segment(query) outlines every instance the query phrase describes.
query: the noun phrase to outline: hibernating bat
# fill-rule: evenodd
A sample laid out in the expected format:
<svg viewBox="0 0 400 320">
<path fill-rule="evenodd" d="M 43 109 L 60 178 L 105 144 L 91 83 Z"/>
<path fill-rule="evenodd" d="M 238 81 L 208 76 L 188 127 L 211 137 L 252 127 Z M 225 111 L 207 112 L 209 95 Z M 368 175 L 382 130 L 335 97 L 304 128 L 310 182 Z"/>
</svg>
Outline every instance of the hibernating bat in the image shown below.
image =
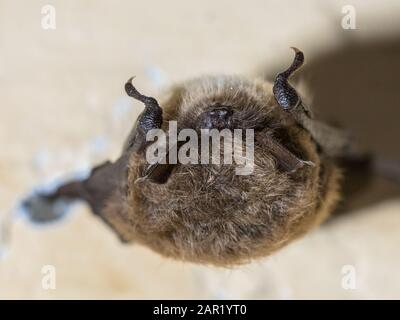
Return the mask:
<svg viewBox="0 0 400 320">
<path fill-rule="evenodd" d="M 292 64 L 287 70 L 277 75 L 273 84 L 261 79 L 248 80 L 240 77 L 227 76 L 207 77 L 192 80 L 173 87 L 167 99 L 159 104 L 157 100 L 140 94 L 129 79 L 125 86 L 127 94 L 145 105 L 125 143 L 122 154 L 117 161 L 105 163 L 94 168 L 88 178 L 82 181 L 73 181 L 61 186 L 53 193 L 40 196 L 43 202 L 54 203 L 60 199 L 69 200 L 81 199 L 87 201 L 95 214 L 104 220 L 123 241 L 142 244 L 165 256 L 187 261 L 225 266 L 246 263 L 255 258 L 266 256 L 302 235 L 325 220 L 335 207 L 340 197 L 341 173 L 341 163 L 350 162 L 374 163 L 372 157 L 357 150 L 352 144 L 347 134 L 316 119 L 295 89 L 288 82 L 289 77 L 303 64 L 304 56 L 300 50 L 294 48 L 295 56 Z M 254 171 L 248 175 L 238 175 L 235 170 L 236 164 L 214 164 L 148 163 L 145 156 L 147 148 L 152 144 L 145 137 L 152 128 L 166 130 L 168 122 L 173 120 L 177 122 L 178 129 L 191 128 L 198 132 L 202 129 L 254 129 Z M 31 198 L 25 203 L 28 207 L 33 203 Z"/>
</svg>

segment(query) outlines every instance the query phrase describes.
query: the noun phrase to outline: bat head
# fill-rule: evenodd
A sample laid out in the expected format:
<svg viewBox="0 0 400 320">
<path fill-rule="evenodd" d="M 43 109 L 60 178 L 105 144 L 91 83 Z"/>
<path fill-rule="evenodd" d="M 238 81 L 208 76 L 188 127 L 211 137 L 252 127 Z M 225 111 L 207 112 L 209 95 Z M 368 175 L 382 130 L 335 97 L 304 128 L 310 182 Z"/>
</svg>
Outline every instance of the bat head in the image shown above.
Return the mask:
<svg viewBox="0 0 400 320">
<path fill-rule="evenodd" d="M 279 248 L 322 220 L 330 204 L 324 202 L 326 194 L 321 196 L 321 177 L 332 176 L 331 171 L 323 167 L 316 145 L 307 131 L 300 127 L 273 97 L 273 85 L 263 80 L 252 81 L 237 77 L 223 77 L 219 76 L 196 79 L 173 88 L 167 98 L 161 102 L 163 121 L 158 128 L 170 138 L 169 124 L 175 121 L 178 134 L 186 128 L 197 134 L 195 139 L 201 140 L 201 133 L 203 129 L 233 132 L 240 129 L 242 140 L 231 140 L 233 160 L 238 149 L 247 160 L 246 147 L 247 142 L 253 145 L 252 166 L 251 174 L 237 174 L 238 163 L 211 163 L 149 163 L 146 159 L 146 152 L 156 142 L 144 142 L 140 152 L 133 152 L 129 163 L 127 198 L 131 208 L 132 230 L 135 240 L 144 244 L 164 255 L 184 260 L 221 265 L 228 265 L 246 262 L 252 258 L 263 256 Z M 204 150 L 200 149 L 201 141 L 197 142 L 193 158 L 199 160 Z M 140 116 L 131 137 L 137 136 L 141 121 Z M 185 141 L 175 143 L 179 154 Z M 253 131 L 253 140 L 249 142 L 245 138 L 250 134 L 248 130 Z M 225 144 L 219 151 L 226 151 Z M 169 159 L 169 150 L 164 157 Z"/>
<path fill-rule="evenodd" d="M 277 75 L 274 85 L 262 79 L 256 80 L 225 76 L 199 78 L 173 87 L 160 104 L 157 99 L 143 95 L 133 86 L 131 78 L 125 85 L 126 93 L 146 105 L 125 143 L 122 156 L 115 163 L 107 162 L 94 168 L 87 179 L 64 184 L 54 192 L 29 199 L 25 203 L 35 220 L 49 220 L 57 215 L 59 201 L 80 199 L 88 202 L 93 211 L 112 227 L 122 240 L 139 242 L 166 256 L 189 261 L 225 266 L 229 266 L 267 255 L 319 224 L 329 213 L 337 201 L 338 175 L 336 167 L 323 152 L 306 127 L 297 121 L 290 111 L 299 107 L 301 101 L 296 91 L 288 82 L 290 75 L 300 67 L 304 57 L 298 49 L 290 68 Z"/>
</svg>

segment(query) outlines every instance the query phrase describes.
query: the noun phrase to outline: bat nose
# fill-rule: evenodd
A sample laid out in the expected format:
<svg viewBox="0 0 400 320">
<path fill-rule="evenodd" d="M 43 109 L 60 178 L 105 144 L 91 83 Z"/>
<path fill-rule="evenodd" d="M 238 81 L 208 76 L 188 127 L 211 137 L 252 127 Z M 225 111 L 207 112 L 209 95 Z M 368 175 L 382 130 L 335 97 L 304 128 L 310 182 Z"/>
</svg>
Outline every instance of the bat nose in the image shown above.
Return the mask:
<svg viewBox="0 0 400 320">
<path fill-rule="evenodd" d="M 233 111 L 230 109 L 226 107 L 219 107 L 221 108 L 216 108 L 209 111 L 207 111 L 203 113 L 201 119 L 201 128 L 208 129 L 216 129 L 221 130 L 225 128 L 230 128 L 232 125 L 232 117 Z"/>
</svg>

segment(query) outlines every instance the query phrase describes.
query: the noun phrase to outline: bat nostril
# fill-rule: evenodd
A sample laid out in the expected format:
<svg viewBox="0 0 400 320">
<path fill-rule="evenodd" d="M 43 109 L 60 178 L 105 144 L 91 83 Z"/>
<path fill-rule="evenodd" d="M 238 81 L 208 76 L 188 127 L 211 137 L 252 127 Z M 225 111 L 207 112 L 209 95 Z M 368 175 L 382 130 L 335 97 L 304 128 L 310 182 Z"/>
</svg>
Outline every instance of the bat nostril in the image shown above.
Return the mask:
<svg viewBox="0 0 400 320">
<path fill-rule="evenodd" d="M 230 127 L 231 123 L 231 120 L 233 112 L 232 110 L 227 108 L 228 107 L 221 107 L 208 111 L 204 112 L 201 117 L 201 127 L 204 128 L 211 129 L 213 128 L 218 129 L 222 129 Z"/>
</svg>

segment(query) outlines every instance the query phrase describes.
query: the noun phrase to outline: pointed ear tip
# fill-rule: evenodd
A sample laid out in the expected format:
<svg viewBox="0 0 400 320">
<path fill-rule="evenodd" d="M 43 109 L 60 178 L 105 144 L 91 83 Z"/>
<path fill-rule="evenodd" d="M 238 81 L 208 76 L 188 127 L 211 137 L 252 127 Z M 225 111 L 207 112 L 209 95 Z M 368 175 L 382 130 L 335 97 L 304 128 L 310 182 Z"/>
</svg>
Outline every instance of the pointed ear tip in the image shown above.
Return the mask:
<svg viewBox="0 0 400 320">
<path fill-rule="evenodd" d="M 141 100 L 137 98 L 137 95 L 141 95 L 137 90 L 135 86 L 133 85 L 132 81 L 135 77 L 136 76 L 132 76 L 132 77 L 128 79 L 128 80 L 125 84 L 124 88 L 127 95 L 136 99 Z"/>
<path fill-rule="evenodd" d="M 302 161 L 303 164 L 311 167 L 315 167 L 316 165 L 313 161 L 309 161 L 303 160 Z"/>
<path fill-rule="evenodd" d="M 129 86 L 133 86 L 132 81 L 134 78 L 135 77 L 130 77 L 125 83 L 125 88 L 127 88 Z"/>
<path fill-rule="evenodd" d="M 137 178 L 134 182 L 135 185 L 139 185 L 140 184 L 146 180 L 146 177 L 141 177 Z"/>
</svg>

